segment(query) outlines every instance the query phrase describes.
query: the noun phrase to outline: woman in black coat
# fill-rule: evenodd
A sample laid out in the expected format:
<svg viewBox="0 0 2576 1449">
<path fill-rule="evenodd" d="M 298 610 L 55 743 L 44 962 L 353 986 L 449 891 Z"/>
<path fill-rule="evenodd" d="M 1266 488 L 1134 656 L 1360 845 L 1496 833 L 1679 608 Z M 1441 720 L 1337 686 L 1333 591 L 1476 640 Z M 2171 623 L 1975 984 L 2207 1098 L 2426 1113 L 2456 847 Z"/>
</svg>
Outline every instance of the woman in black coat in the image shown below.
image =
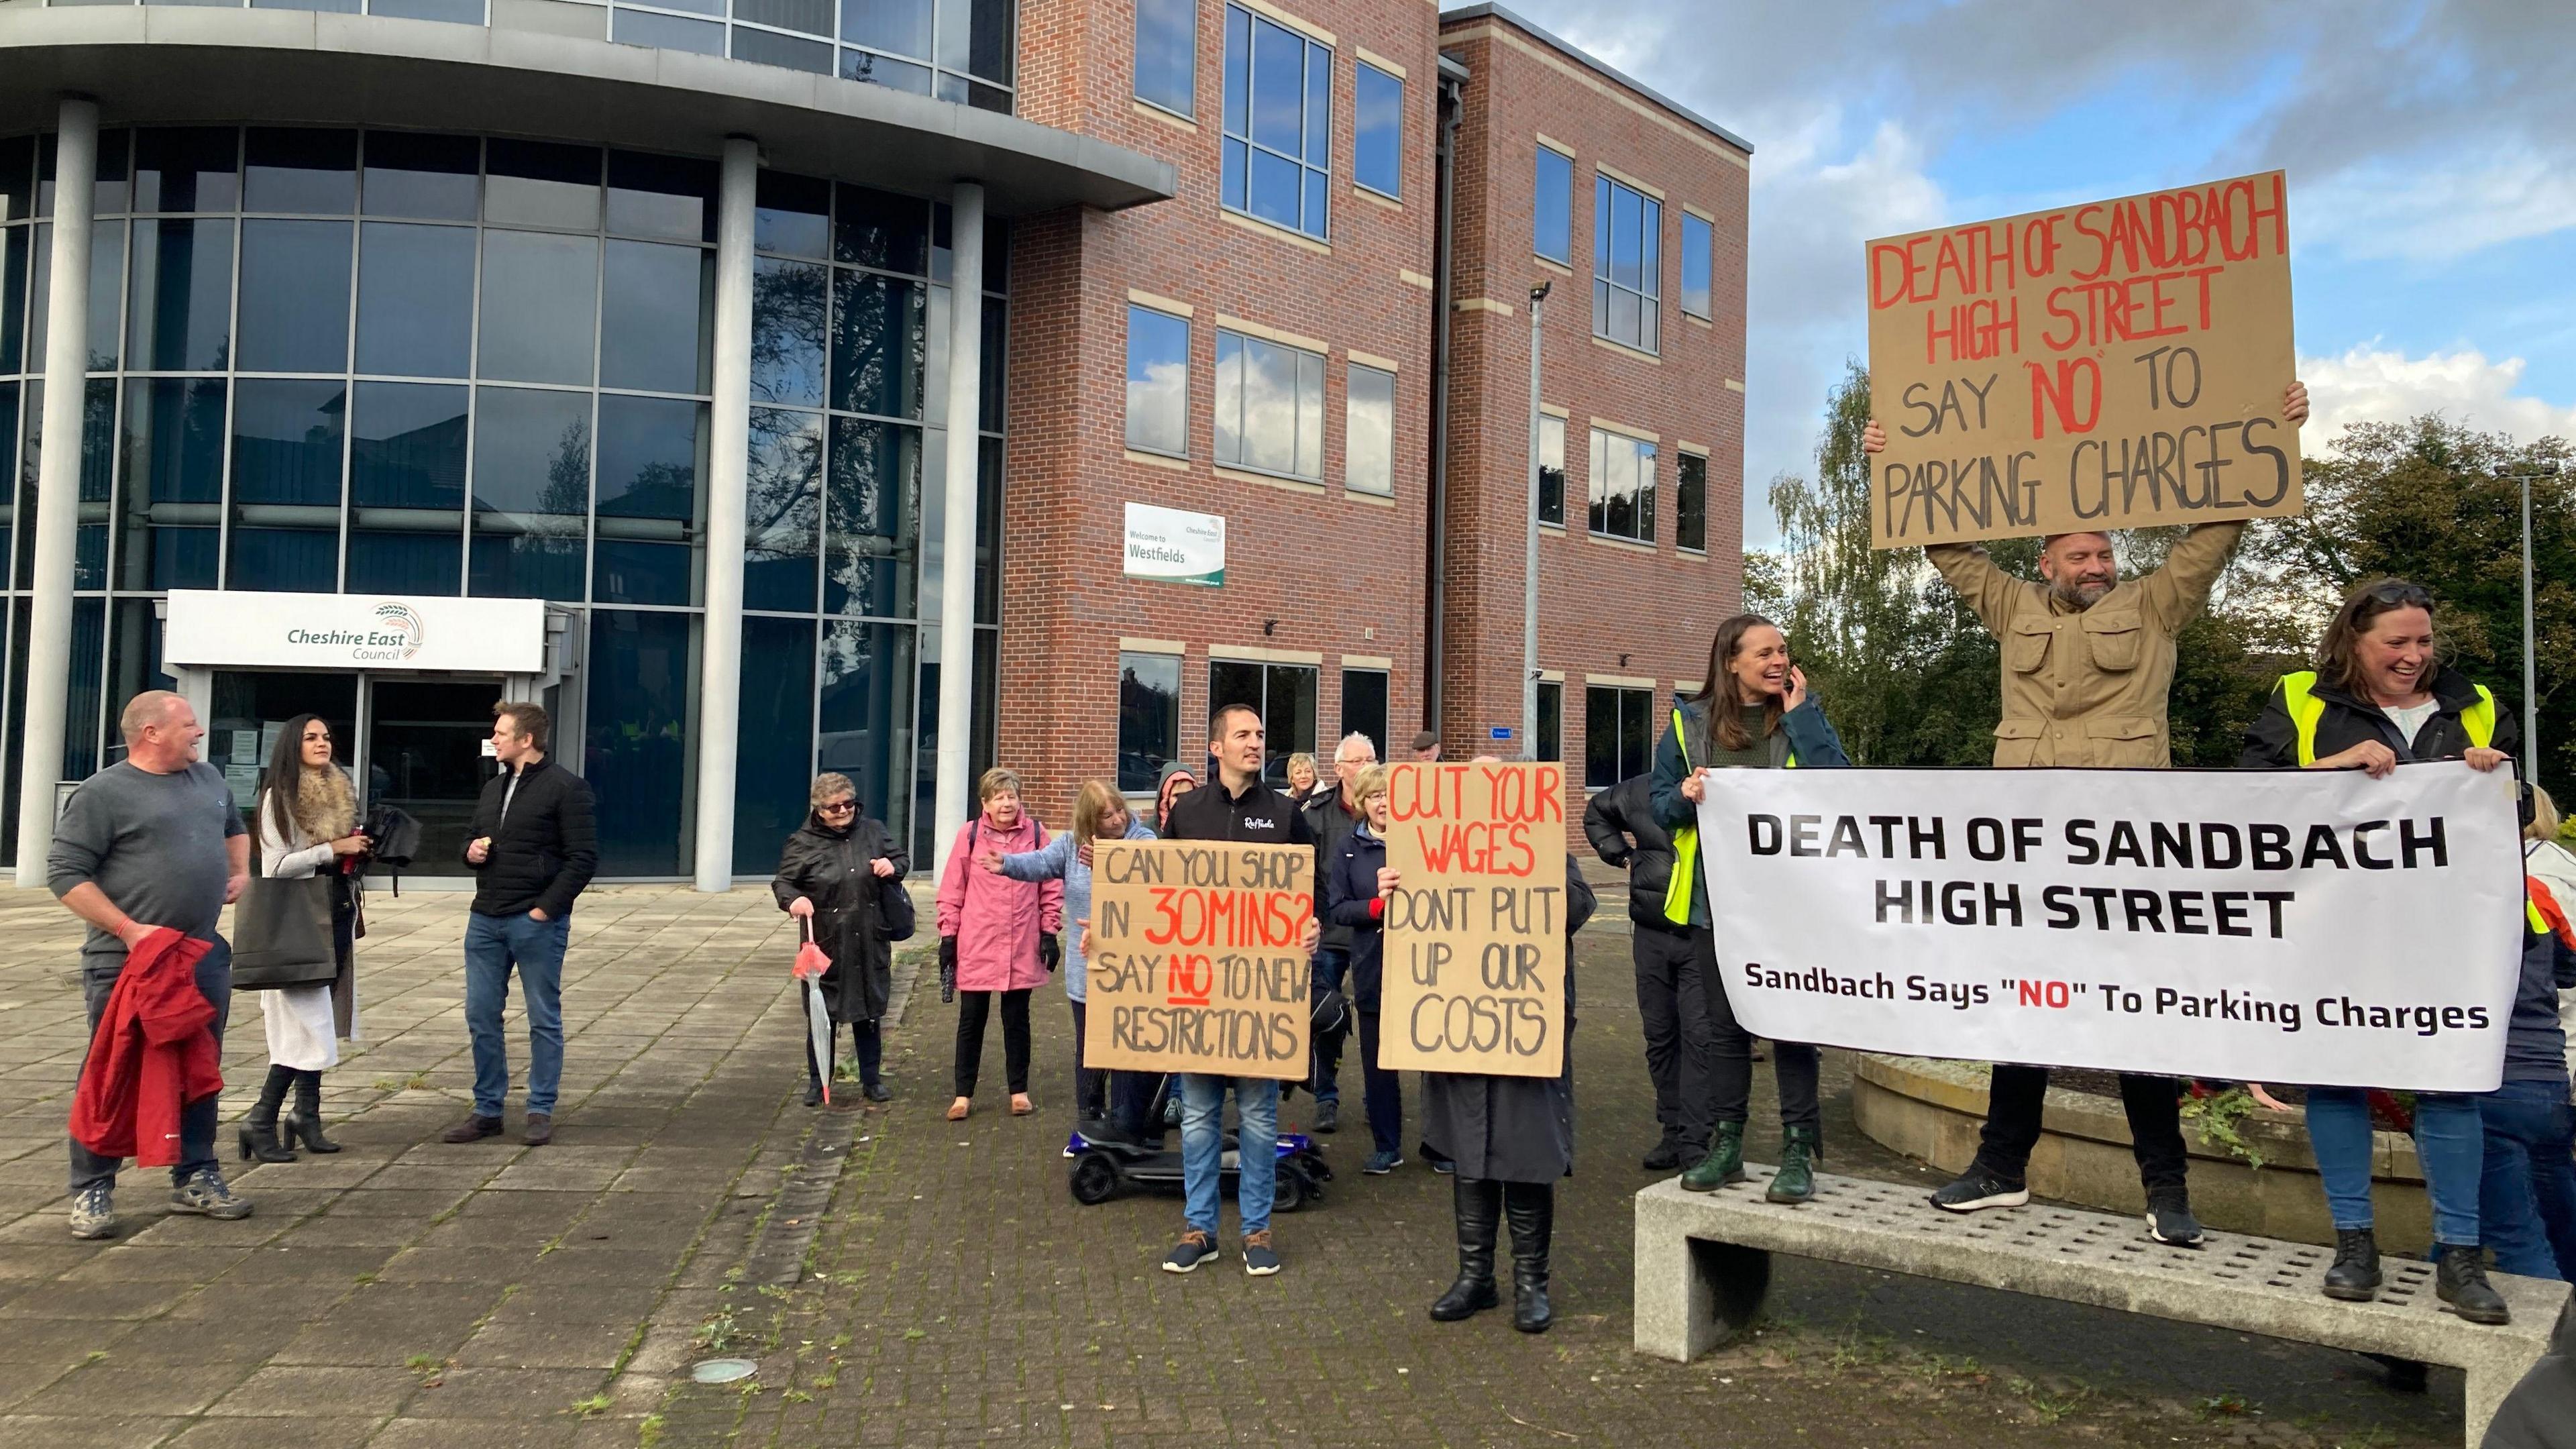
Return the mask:
<svg viewBox="0 0 2576 1449">
<path fill-rule="evenodd" d="M 831 1019 L 852 1027 L 865 1098 L 882 1103 L 892 1096 L 880 1077 L 882 1044 L 878 1029 L 891 992 L 891 947 L 878 906 L 880 890 L 897 889 L 908 868 L 908 855 L 894 845 L 883 823 L 860 814 L 855 787 L 845 774 L 825 773 L 816 778 L 809 793 L 812 810 L 803 826 L 787 840 L 772 888 L 780 907 L 811 926 L 812 938 L 832 959 L 820 982 Z M 824 1097 L 821 1069 L 809 1056 L 809 1082 L 804 1105 L 818 1106 Z"/>
<path fill-rule="evenodd" d="M 1548 1296 L 1555 1181 L 1572 1173 L 1573 1153 L 1571 1035 L 1576 1022 L 1573 936 L 1594 911 L 1597 900 L 1569 855 L 1566 864 L 1567 957 L 1563 984 L 1565 1037 L 1562 1073 L 1556 1078 L 1424 1072 L 1425 1139 L 1431 1147 L 1455 1161 L 1454 1205 L 1460 1265 L 1458 1280 L 1431 1306 L 1430 1317 L 1441 1322 L 1462 1320 L 1500 1302 L 1493 1275 L 1498 1220 L 1507 1216 L 1514 1245 L 1515 1328 L 1528 1333 L 1545 1332 L 1553 1322 Z"/>
<path fill-rule="evenodd" d="M 1350 929 L 1349 979 L 1351 1008 L 1357 1020 L 1363 1070 L 1364 1100 L 1373 1149 L 1362 1170 L 1369 1175 L 1385 1175 L 1402 1164 L 1400 1073 L 1379 1065 L 1383 963 L 1383 917 L 1388 896 L 1385 835 L 1389 825 L 1388 771 L 1381 765 L 1367 766 L 1349 785 L 1363 819 L 1334 843 L 1325 869 L 1323 891 L 1325 924 Z"/>
</svg>

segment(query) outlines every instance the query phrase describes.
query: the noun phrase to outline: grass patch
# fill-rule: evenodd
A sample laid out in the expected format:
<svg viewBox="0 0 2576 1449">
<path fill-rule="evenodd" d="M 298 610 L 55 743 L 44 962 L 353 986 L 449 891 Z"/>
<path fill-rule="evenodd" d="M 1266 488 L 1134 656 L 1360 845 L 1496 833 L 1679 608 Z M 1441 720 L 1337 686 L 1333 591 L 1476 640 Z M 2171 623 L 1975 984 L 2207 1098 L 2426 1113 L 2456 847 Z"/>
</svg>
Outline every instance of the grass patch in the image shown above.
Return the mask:
<svg viewBox="0 0 2576 1449">
<path fill-rule="evenodd" d="M 693 1346 L 708 1353 L 722 1353 L 737 1341 L 741 1331 L 731 1308 L 721 1310 L 700 1324 L 692 1339 Z"/>
<path fill-rule="evenodd" d="M 592 1417 L 612 1407 L 614 1402 L 611 1396 L 604 1391 L 574 1402 L 570 1407 L 570 1411 L 584 1418 Z"/>
</svg>

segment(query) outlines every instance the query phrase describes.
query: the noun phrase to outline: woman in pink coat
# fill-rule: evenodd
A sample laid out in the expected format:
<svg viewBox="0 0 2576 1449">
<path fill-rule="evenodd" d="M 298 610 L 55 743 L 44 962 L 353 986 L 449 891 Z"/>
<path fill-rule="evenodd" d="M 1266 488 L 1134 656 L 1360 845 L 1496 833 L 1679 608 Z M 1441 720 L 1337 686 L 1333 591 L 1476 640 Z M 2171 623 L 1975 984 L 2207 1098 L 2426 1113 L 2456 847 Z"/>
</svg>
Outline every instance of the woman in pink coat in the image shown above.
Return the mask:
<svg viewBox="0 0 2576 1449">
<path fill-rule="evenodd" d="M 1057 967 L 1064 887 L 1061 881 L 1019 882 L 976 868 L 977 859 L 989 852 L 1014 853 L 1039 849 L 1047 842 L 1045 828 L 1021 810 L 1019 777 L 1005 767 L 986 770 L 977 787 L 982 812 L 960 829 L 948 855 L 936 904 L 943 983 L 960 997 L 955 1059 L 955 1098 L 946 1116 L 951 1122 L 968 1117 L 977 1081 L 986 1024 L 994 996 L 1000 997 L 1012 1115 L 1027 1115 L 1033 1108 L 1027 1092 L 1030 1056 L 1029 995 Z"/>
</svg>

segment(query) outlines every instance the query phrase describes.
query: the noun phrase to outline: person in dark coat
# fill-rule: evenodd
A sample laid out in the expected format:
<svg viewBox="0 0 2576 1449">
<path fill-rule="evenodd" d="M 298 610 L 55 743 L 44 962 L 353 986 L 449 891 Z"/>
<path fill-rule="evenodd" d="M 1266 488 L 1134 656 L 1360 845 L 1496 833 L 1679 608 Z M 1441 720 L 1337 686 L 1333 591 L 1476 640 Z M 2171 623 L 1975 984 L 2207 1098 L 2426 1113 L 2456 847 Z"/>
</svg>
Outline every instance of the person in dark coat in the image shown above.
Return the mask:
<svg viewBox="0 0 2576 1449">
<path fill-rule="evenodd" d="M 832 959 L 820 982 L 837 1041 L 839 1023 L 850 1024 L 865 1098 L 881 1103 L 892 1096 L 881 1077 L 882 1043 L 879 1024 L 888 1006 L 891 987 L 891 949 L 879 907 L 880 891 L 898 888 L 908 869 L 908 855 L 894 844 L 882 822 L 862 814 L 854 783 L 844 774 L 827 772 L 816 777 L 808 794 L 812 813 L 786 843 L 771 891 L 782 909 L 811 927 L 812 938 Z M 804 1101 L 809 1108 L 823 1101 L 824 1081 L 809 1053 L 809 1083 Z"/>
<path fill-rule="evenodd" d="M 1567 957 L 1563 983 L 1564 1017 L 1563 1071 L 1555 1078 L 1424 1072 L 1425 1141 L 1455 1162 L 1453 1195 L 1460 1268 L 1458 1278 L 1428 1310 L 1435 1321 L 1460 1321 L 1500 1302 L 1493 1275 L 1498 1219 L 1508 1218 L 1513 1244 L 1516 1330 L 1543 1333 L 1553 1324 L 1548 1296 L 1555 1182 L 1573 1171 L 1573 1032 L 1577 1018 L 1573 935 L 1592 914 L 1597 900 L 1569 855 L 1566 864 Z M 1387 872 L 1382 888 L 1390 893 L 1398 883 Z"/>
<path fill-rule="evenodd" d="M 1593 796 L 1583 816 L 1586 836 L 1600 860 L 1628 871 L 1633 958 L 1648 1073 L 1654 1089 L 1660 1138 L 1640 1161 L 1647 1171 L 1666 1171 L 1699 1161 L 1707 1154 L 1712 1127 L 1707 1110 L 1712 1097 L 1713 1047 L 1706 1002 L 1689 928 L 1667 919 L 1666 908 L 1676 851 L 1670 834 L 1653 818 L 1651 774 L 1640 774 Z"/>
<path fill-rule="evenodd" d="M 1323 885 L 1327 928 L 1341 930 L 1347 943 L 1351 1008 L 1358 1019 L 1365 1108 L 1374 1148 L 1362 1171 L 1369 1175 L 1385 1175 L 1401 1164 L 1401 1074 L 1379 1065 L 1383 952 L 1383 917 L 1394 873 L 1386 868 L 1385 832 L 1389 827 L 1388 771 L 1372 762 L 1340 789 L 1361 812 L 1354 824 L 1338 833 L 1329 849 Z"/>
</svg>

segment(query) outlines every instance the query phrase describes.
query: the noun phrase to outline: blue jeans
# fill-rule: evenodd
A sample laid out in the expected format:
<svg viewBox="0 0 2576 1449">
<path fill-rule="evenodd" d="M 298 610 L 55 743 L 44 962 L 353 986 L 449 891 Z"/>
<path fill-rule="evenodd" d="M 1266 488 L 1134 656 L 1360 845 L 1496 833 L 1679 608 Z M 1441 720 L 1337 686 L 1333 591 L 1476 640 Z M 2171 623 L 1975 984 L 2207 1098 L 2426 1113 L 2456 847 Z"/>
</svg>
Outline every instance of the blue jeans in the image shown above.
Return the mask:
<svg viewBox="0 0 2576 1449">
<path fill-rule="evenodd" d="M 181 1105 L 179 1159 L 170 1169 L 173 1186 L 184 1185 L 199 1169 L 219 1165 L 216 1144 L 220 1097 L 218 1092 Z M 210 950 L 195 964 L 194 981 L 201 995 L 213 1006 L 215 1014 L 210 1029 L 219 1056 L 232 1000 L 230 945 L 216 937 Z M 124 966 L 124 954 L 83 955 L 81 966 L 89 1032 L 93 1037 Z M 123 1159 L 98 1156 L 74 1139 L 69 1144 L 69 1185 L 74 1194 L 95 1183 L 112 1187 Z"/>
<path fill-rule="evenodd" d="M 1234 1089 L 1239 1119 L 1239 1212 L 1245 1236 L 1267 1230 L 1276 1193 L 1278 1081 L 1184 1073 L 1181 1079 L 1184 1102 L 1182 1122 L 1186 1218 L 1189 1228 L 1214 1236 L 1220 1216 L 1223 1102 L 1229 1084 Z"/>
<path fill-rule="evenodd" d="M 464 947 L 466 969 L 465 1010 L 475 1068 L 474 1111 L 477 1116 L 499 1118 L 511 1077 L 502 1020 L 513 966 L 518 974 L 529 1036 L 529 1061 L 524 1108 L 528 1113 L 553 1113 L 564 1054 L 560 1004 L 562 962 L 568 938 L 569 916 L 541 922 L 526 914 L 504 917 L 470 914 Z"/>
<path fill-rule="evenodd" d="M 2510 1081 L 2476 1099 L 2484 1132 L 2484 1170 L 2479 1198 L 2484 1245 L 2494 1250 L 2499 1270 L 2517 1275 L 2576 1281 L 2576 1106 L 2571 1106 L 2567 1082 Z"/>
<path fill-rule="evenodd" d="M 1317 1036 L 1312 1043 L 1312 1069 L 1308 1087 L 1318 1102 L 1339 1102 L 1338 1071 L 1344 1043 L 1343 1036 Z M 1319 948 L 1311 966 L 1312 988 L 1319 994 L 1324 989 L 1343 990 L 1349 964 L 1349 952 L 1343 948 Z"/>
<path fill-rule="evenodd" d="M 2414 1107 L 2414 1140 L 2425 1177 L 2437 1245 L 2474 1246 L 2480 1243 L 2479 1192 L 2485 1149 L 2476 1096 L 2420 1093 Z M 2306 1125 L 2334 1225 L 2339 1231 L 2373 1227 L 2371 1158 L 2372 1130 L 2365 1091 L 2359 1088 L 2308 1087 Z"/>
</svg>

